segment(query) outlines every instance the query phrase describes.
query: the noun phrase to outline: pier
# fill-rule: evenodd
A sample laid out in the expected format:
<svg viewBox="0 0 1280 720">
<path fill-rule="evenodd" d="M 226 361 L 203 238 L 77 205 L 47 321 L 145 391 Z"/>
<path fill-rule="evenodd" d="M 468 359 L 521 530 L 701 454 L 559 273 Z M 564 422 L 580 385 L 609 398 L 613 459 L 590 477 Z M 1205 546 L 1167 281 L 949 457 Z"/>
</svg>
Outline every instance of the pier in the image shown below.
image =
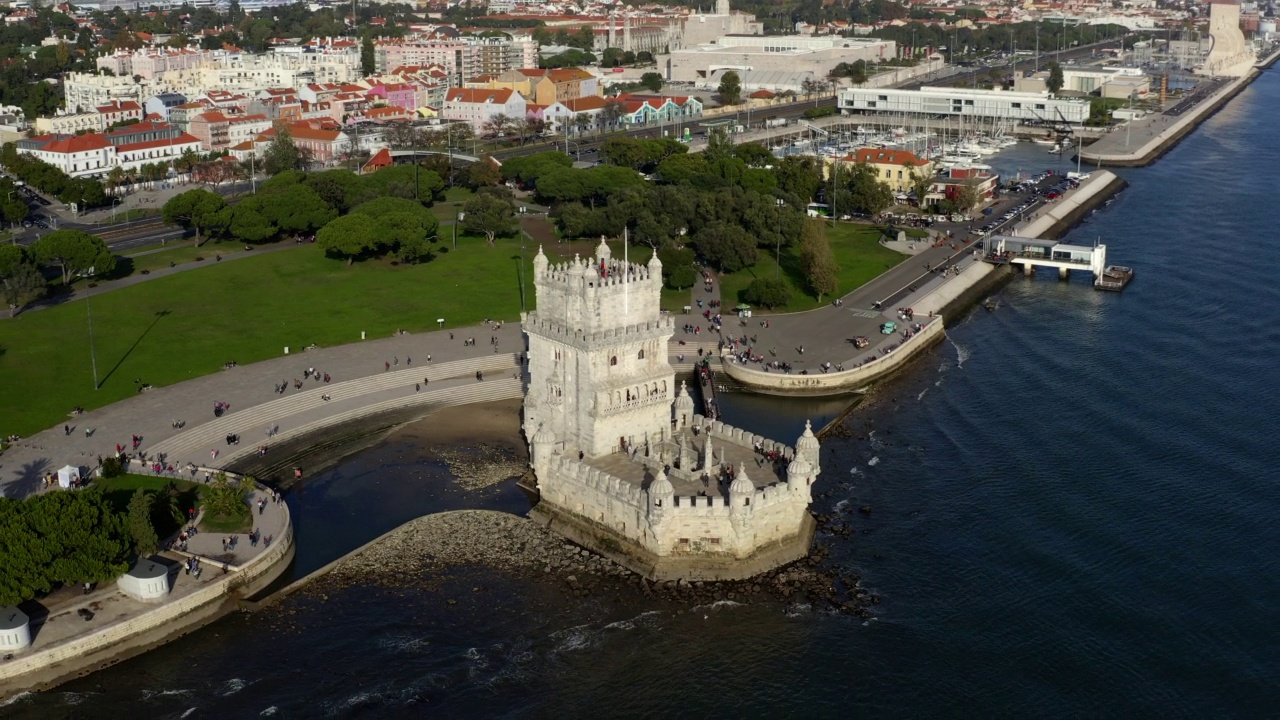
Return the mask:
<svg viewBox="0 0 1280 720">
<path fill-rule="evenodd" d="M 1056 268 L 1061 279 L 1069 279 L 1072 270 L 1089 270 L 1095 279 L 1102 277 L 1106 268 L 1106 244 L 1087 246 L 1067 244 L 1053 240 L 999 235 L 987 239 L 987 261 L 996 264 L 1009 264 L 1022 266 L 1024 273 L 1031 276 L 1038 267 Z"/>
</svg>

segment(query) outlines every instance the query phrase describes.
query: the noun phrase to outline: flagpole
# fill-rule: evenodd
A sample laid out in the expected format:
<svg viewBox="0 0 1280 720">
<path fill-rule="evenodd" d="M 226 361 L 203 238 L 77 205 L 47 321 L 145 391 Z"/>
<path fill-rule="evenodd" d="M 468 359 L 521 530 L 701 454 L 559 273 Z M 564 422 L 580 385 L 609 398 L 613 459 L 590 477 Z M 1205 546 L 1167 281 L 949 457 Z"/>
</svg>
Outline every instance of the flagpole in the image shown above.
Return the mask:
<svg viewBox="0 0 1280 720">
<path fill-rule="evenodd" d="M 630 269 L 629 260 L 629 244 L 628 239 L 627 228 L 624 224 L 624 268 L 623 272 L 624 294 L 624 315 L 629 315 L 629 273 Z"/>
</svg>

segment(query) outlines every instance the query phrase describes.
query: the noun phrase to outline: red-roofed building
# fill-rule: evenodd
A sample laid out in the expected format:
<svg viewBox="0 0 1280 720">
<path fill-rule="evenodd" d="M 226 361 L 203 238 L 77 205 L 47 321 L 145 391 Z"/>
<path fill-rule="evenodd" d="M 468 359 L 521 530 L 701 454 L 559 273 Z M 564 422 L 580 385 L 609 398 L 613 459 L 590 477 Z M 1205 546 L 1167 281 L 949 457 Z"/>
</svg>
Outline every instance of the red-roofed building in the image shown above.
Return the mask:
<svg viewBox="0 0 1280 720">
<path fill-rule="evenodd" d="M 368 174 L 392 165 L 393 159 L 388 148 L 383 148 L 370 158 L 361 168 L 361 174 Z"/>
<path fill-rule="evenodd" d="M 888 185 L 897 195 L 912 191 L 913 178 L 921 175 L 934 176 L 937 170 L 932 162 L 921 158 L 909 151 L 878 148 L 862 148 L 838 161 L 847 164 L 865 164 L 874 170 L 877 178 Z"/>
<path fill-rule="evenodd" d="M 102 176 L 117 166 L 133 171 L 145 164 L 170 162 L 188 151 L 201 152 L 200 139 L 183 132 L 177 127 L 161 123 L 141 122 L 106 134 L 90 133 L 79 135 L 43 135 L 20 140 L 16 149 L 54 166 L 73 177 Z"/>
</svg>

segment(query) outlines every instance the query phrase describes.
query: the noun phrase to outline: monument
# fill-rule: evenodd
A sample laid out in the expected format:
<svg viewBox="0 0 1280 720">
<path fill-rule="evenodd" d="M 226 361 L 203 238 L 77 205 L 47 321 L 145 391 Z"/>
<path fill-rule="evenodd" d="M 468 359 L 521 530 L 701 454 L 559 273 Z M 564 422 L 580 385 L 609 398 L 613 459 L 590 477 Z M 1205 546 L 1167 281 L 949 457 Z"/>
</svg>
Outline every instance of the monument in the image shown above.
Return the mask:
<svg viewBox="0 0 1280 720">
<path fill-rule="evenodd" d="M 1248 74 L 1258 60 L 1252 46 L 1245 39 L 1240 27 L 1240 5 L 1234 0 L 1210 0 L 1209 31 L 1212 41 L 1212 47 L 1202 66 L 1196 71 L 1200 74 L 1217 77 L 1242 77 Z"/>
<path fill-rule="evenodd" d="M 594 257 L 552 265 L 540 249 L 533 262 L 537 309 L 521 317 L 528 344 L 529 383 L 522 414 L 539 500 L 530 515 L 553 530 L 652 579 L 718 580 L 746 578 L 806 555 L 816 526 L 809 510 L 812 486 L 820 471 L 819 444 L 808 425 L 794 448 L 696 414 L 692 397 L 683 383 L 677 388 L 666 345 L 674 332 L 674 320 L 660 310 L 661 264 L 656 255 L 645 265 L 616 260 L 603 239 Z"/>
</svg>

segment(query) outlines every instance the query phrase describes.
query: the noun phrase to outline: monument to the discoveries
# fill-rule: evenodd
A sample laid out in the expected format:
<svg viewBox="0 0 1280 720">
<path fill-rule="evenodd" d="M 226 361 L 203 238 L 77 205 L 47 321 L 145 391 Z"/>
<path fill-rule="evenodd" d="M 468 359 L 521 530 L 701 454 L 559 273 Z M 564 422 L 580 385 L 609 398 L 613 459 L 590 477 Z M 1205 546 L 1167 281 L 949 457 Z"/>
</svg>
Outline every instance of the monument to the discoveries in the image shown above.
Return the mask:
<svg viewBox="0 0 1280 720">
<path fill-rule="evenodd" d="M 1211 50 L 1202 67 L 1198 70 L 1200 74 L 1219 77 L 1243 77 L 1251 71 L 1257 60 L 1256 55 L 1251 44 L 1247 42 L 1240 28 L 1240 7 L 1236 0 L 1210 0 L 1209 31 L 1212 41 Z"/>
<path fill-rule="evenodd" d="M 652 579 L 735 579 L 747 577 L 807 555 L 815 524 L 808 510 L 812 485 L 820 471 L 819 444 L 808 426 L 794 449 L 694 413 L 694 402 L 683 384 L 677 389 L 667 347 L 675 322 L 660 311 L 661 264 L 655 255 L 647 265 L 617 261 L 603 241 L 594 257 L 552 266 L 540 248 L 534 262 L 537 309 L 523 316 L 523 328 L 528 337 L 529 379 L 523 421 L 540 498 L 531 516 L 558 532 Z"/>
</svg>

